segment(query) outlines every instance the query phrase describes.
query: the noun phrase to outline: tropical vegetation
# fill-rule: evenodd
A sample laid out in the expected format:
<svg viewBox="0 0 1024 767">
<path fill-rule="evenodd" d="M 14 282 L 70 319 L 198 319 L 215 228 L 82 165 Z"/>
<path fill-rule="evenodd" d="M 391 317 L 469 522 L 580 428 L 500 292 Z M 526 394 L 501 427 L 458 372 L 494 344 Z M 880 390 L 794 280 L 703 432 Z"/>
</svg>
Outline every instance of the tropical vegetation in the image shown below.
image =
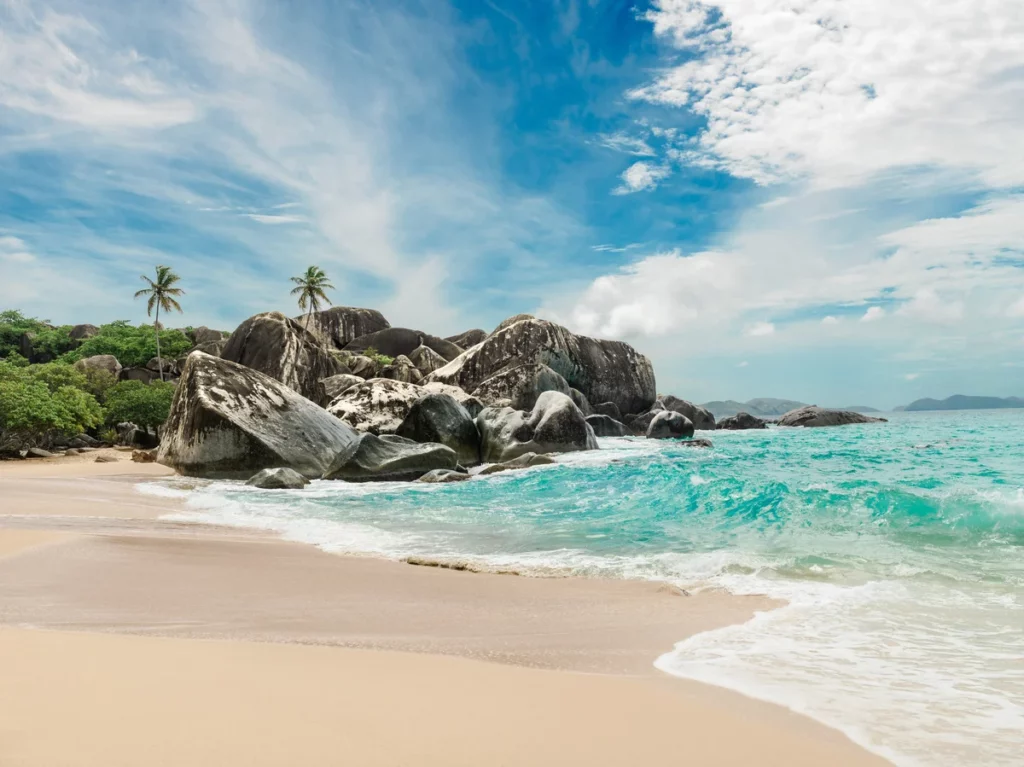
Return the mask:
<svg viewBox="0 0 1024 767">
<path fill-rule="evenodd" d="M 182 313 L 182 308 L 175 298 L 185 293 L 181 288 L 174 287 L 181 278 L 167 266 L 159 265 L 156 268 L 156 277 L 155 281 L 143 274 L 139 277 L 149 286 L 136 292 L 134 298 L 148 297 L 147 308 L 147 315 L 152 317 L 155 307 L 155 315 L 153 324 L 156 341 L 156 353 L 161 381 L 164 381 L 164 368 L 161 355 L 159 314 L 161 309 L 168 313 L 175 311 Z"/>
<path fill-rule="evenodd" d="M 297 286 L 291 291 L 291 295 L 298 295 L 298 305 L 301 310 L 306 311 L 305 326 L 308 330 L 309 319 L 312 313 L 321 309 L 321 301 L 330 306 L 331 302 L 324 291 L 335 289 L 325 272 L 319 267 L 314 265 L 308 267 L 304 275 L 289 278 Z"/>
</svg>

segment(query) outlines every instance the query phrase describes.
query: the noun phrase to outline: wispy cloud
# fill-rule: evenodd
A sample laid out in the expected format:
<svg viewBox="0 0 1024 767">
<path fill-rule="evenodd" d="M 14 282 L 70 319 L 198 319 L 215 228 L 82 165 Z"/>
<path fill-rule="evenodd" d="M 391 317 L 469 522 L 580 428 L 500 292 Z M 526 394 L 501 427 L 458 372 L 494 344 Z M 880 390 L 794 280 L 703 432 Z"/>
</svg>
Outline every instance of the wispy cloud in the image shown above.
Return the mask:
<svg viewBox="0 0 1024 767">
<path fill-rule="evenodd" d="M 615 195 L 629 194 L 642 191 L 649 191 L 654 189 L 658 186 L 659 182 L 668 176 L 670 171 L 665 167 L 641 161 L 633 164 L 622 173 L 621 177 L 622 183 L 612 191 Z"/>
</svg>

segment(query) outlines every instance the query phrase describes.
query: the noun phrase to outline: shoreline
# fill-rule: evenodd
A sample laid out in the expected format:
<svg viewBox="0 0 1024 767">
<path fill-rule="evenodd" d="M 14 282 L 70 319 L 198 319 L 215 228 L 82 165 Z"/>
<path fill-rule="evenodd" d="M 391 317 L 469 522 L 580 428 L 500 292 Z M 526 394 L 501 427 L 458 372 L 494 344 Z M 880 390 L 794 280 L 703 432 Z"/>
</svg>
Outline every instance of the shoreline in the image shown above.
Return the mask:
<svg viewBox="0 0 1024 767">
<path fill-rule="evenodd" d="M 755 611 L 773 607 L 771 600 L 719 594 L 681 595 L 669 586 L 644 581 L 519 577 L 416 566 L 373 557 L 338 555 L 255 531 L 158 519 L 181 508 L 179 501 L 135 492 L 135 482 L 174 474 L 163 467 L 123 460 L 108 465 L 63 459 L 30 463 L 23 473 L 0 464 L 0 489 L 10 501 L 0 519 L 0 641 L 29 651 L 36 643 L 75 657 L 87 645 L 94 654 L 118 647 L 129 655 L 171 657 L 267 653 L 309 666 L 310 685 L 324 672 L 322 653 L 333 653 L 328 667 L 363 667 L 370 656 L 387 684 L 398 685 L 409 663 L 411 676 L 454 673 L 468 685 L 493 678 L 497 689 L 473 693 L 488 708 L 520 686 L 559 689 L 581 685 L 607 705 L 624 695 L 655 721 L 670 711 L 677 730 L 680 715 L 696 724 L 681 729 L 692 738 L 705 731 L 717 733 L 718 755 L 709 750 L 703 763 L 887 764 L 837 731 L 783 708 L 729 690 L 673 677 L 656 670 L 654 661 L 687 636 L 749 619 Z M 574 693 L 557 714 L 571 733 L 587 729 L 578 714 L 588 703 Z M 650 763 L 672 762 L 682 743 L 665 731 Z M 613 763 L 614 744 L 587 755 L 598 763 Z M 727 734 L 739 726 L 746 732 L 741 746 Z M 131 763 L 107 751 L 99 763 Z M 317 656 L 316 662 L 290 655 L 304 651 Z M 582 758 L 582 752 L 563 751 L 563 760 Z M 640 686 L 624 692 L 616 686 L 627 681 Z M 402 764 L 399 757 L 365 763 Z M 475 750 L 475 760 L 498 758 Z M 44 726 L 28 716 L 23 727 Z M 548 763 L 531 753 L 530 763 Z M 518 697 L 527 709 L 538 704 Z M 549 744 L 563 741 L 549 732 Z M 435 756 L 453 756 L 446 747 Z"/>
</svg>

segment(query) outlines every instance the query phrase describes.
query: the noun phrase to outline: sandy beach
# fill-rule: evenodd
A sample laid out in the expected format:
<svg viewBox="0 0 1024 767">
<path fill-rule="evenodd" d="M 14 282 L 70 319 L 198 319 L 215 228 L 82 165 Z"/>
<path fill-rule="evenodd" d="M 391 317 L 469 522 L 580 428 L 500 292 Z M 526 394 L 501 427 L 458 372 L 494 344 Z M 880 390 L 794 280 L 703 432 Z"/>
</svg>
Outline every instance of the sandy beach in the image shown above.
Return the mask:
<svg viewBox="0 0 1024 767">
<path fill-rule="evenodd" d="M 745 620 L 773 603 L 721 594 L 685 595 L 670 587 L 638 582 L 535 578 L 451 571 L 366 558 L 336 556 L 253 532 L 163 520 L 180 502 L 136 492 L 135 483 L 171 473 L 161 466 L 133 464 L 128 454 L 111 451 L 117 462 L 96 464 L 94 455 L 0 464 L 0 658 L 4 659 L 4 684 L 0 686 L 0 765 L 43 765 L 519 764 L 869 765 L 886 763 L 812 720 L 726 691 L 668 677 L 653 669 L 652 661 L 687 635 Z"/>
</svg>

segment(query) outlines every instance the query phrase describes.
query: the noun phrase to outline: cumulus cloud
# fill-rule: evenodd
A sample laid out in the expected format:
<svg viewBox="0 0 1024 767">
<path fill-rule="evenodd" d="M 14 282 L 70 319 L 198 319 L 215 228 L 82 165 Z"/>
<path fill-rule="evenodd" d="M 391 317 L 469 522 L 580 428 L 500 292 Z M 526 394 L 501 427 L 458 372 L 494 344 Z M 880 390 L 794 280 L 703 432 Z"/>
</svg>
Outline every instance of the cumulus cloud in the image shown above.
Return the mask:
<svg viewBox="0 0 1024 767">
<path fill-rule="evenodd" d="M 862 322 L 872 322 L 877 321 L 885 317 L 886 313 L 882 307 L 876 306 L 871 306 L 865 311 L 860 320 Z"/>
<path fill-rule="evenodd" d="M 832 315 L 828 315 L 823 317 L 821 321 L 821 325 L 835 325 L 839 323 L 838 318 Z"/>
<path fill-rule="evenodd" d="M 752 337 L 760 337 L 772 335 L 775 333 L 775 325 L 769 322 L 758 322 L 750 325 L 745 329 L 745 335 Z"/>
<path fill-rule="evenodd" d="M 621 176 L 622 183 L 614 190 L 614 194 L 628 194 L 641 191 L 647 191 L 656 188 L 659 182 L 670 174 L 666 167 L 654 165 L 643 161 L 639 161 L 630 166 Z"/>
</svg>

